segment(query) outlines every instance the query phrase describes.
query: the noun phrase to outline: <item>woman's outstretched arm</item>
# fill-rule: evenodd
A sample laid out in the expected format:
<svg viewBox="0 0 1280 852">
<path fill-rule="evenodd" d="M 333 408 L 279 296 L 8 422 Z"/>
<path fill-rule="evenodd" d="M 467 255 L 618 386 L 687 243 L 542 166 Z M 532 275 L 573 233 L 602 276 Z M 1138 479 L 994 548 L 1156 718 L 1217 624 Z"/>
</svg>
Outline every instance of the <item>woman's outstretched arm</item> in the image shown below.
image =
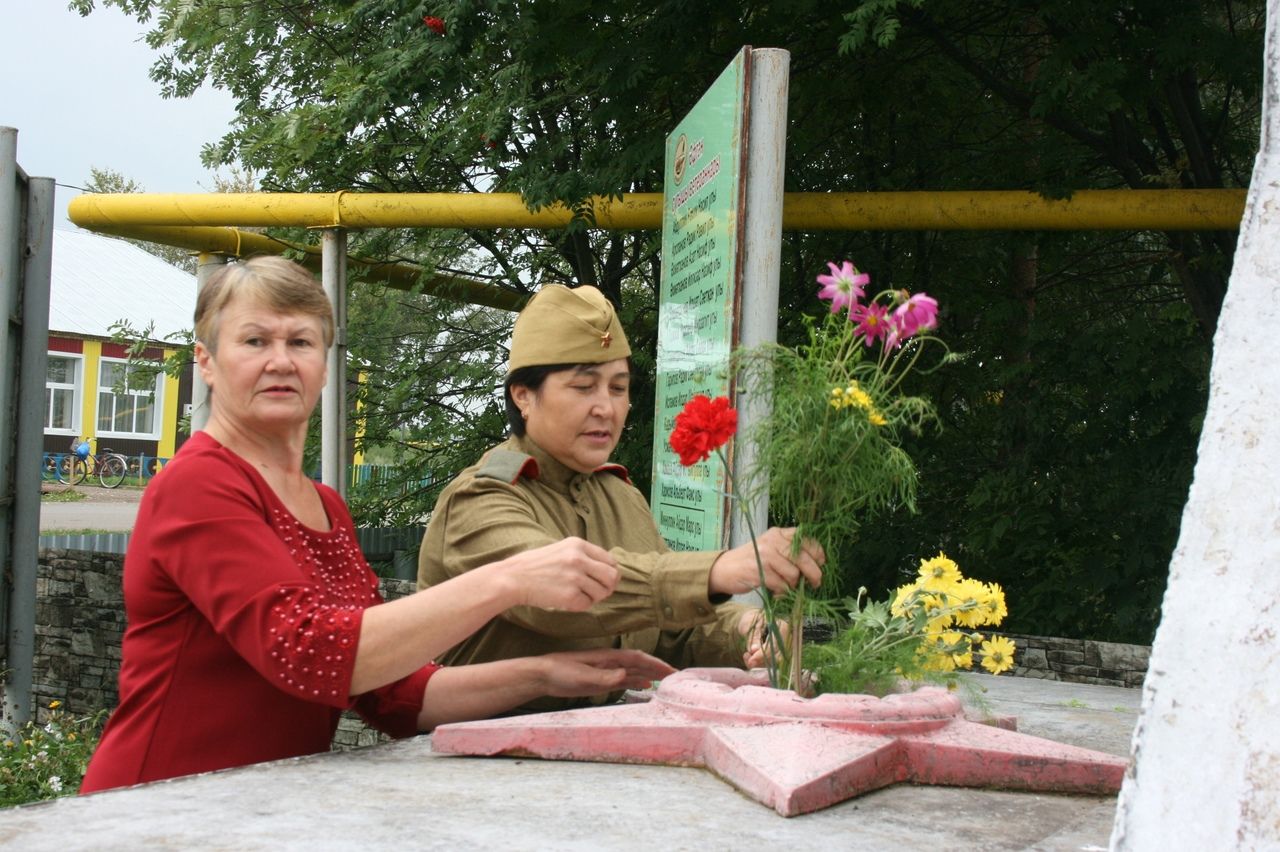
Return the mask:
<svg viewBox="0 0 1280 852">
<path fill-rule="evenodd" d="M 541 696 L 576 697 L 596 695 L 623 689 L 642 689 L 673 672 L 673 668 L 661 660 L 636 650 L 596 649 L 511 659 L 489 663 L 441 668 L 430 678 L 424 694 L 423 708 L 419 716 L 419 729 L 429 731 L 442 723 L 488 718 L 506 712 Z"/>
<path fill-rule="evenodd" d="M 397 680 L 432 662 L 434 658 L 484 625 L 490 619 L 513 606 L 529 606 L 580 612 L 612 594 L 620 576 L 614 558 L 605 550 L 578 538 L 568 538 L 482 567 L 409 596 L 364 610 L 349 694 L 358 695 Z"/>
</svg>

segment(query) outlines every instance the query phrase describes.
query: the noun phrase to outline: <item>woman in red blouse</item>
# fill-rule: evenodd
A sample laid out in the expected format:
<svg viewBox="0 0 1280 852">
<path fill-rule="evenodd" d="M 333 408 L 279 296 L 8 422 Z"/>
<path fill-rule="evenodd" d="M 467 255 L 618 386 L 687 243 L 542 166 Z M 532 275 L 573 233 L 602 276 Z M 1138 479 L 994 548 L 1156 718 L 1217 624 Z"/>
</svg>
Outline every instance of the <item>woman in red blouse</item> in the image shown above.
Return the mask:
<svg viewBox="0 0 1280 852">
<path fill-rule="evenodd" d="M 542 695 L 579 696 L 644 685 L 672 671 L 668 665 L 638 652 L 608 650 L 547 655 L 481 665 L 440 668 L 431 660 L 513 605 L 583 611 L 612 592 L 620 576 L 609 552 L 576 538 L 510 557 L 395 602 L 381 603 L 376 579 L 358 549 L 350 516 L 336 492 L 305 477 L 302 468 L 307 422 L 325 384 L 327 350 L 334 336 L 331 304 L 311 274 L 291 261 L 264 256 L 224 267 L 201 289 L 195 316 L 197 366 L 210 389 L 210 419 L 151 483 L 141 504 L 123 569 L 127 622 L 120 676 L 120 700 L 89 766 L 81 793 L 327 750 L 341 711 L 351 707 L 388 735 L 405 736 L 451 721 L 492 716 Z"/>
</svg>

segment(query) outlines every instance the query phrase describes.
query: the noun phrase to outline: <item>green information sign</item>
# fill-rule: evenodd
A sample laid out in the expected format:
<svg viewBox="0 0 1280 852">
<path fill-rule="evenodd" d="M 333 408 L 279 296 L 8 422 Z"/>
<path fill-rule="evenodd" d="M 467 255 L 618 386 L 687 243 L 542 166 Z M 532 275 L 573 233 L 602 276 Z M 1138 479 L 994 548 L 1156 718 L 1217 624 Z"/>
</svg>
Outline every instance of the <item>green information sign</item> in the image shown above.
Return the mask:
<svg viewBox="0 0 1280 852">
<path fill-rule="evenodd" d="M 739 275 L 744 122 L 750 49 L 745 47 L 668 137 L 666 147 L 656 391 L 652 510 L 665 541 L 674 550 L 719 550 L 727 541 L 726 471 L 716 456 L 685 469 L 667 442 L 676 416 L 691 397 L 701 393 L 713 398 L 731 393 L 728 365 L 736 337 L 737 283 Z"/>
</svg>

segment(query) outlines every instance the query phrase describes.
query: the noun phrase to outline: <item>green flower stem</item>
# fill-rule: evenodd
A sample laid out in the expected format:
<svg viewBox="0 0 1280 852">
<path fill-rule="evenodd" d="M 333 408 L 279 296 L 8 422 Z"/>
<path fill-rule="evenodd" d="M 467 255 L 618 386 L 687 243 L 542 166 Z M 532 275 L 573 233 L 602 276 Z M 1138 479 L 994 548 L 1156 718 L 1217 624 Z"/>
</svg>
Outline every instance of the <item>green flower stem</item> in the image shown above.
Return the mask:
<svg viewBox="0 0 1280 852">
<path fill-rule="evenodd" d="M 715 451 L 724 468 L 732 496 L 737 503 L 746 523 L 757 567 L 760 584 L 759 590 L 762 601 L 762 610 L 765 616 L 766 638 L 764 644 L 766 669 L 771 687 L 780 688 L 779 675 L 775 654 L 770 650 L 780 648 L 783 644 L 773 608 L 772 596 L 765 584 L 763 562 L 758 549 L 757 539 L 752 520 L 747 504 L 740 493 L 736 480 L 722 448 L 717 447 Z"/>
<path fill-rule="evenodd" d="M 805 592 L 804 587 L 804 580 L 802 576 L 796 586 L 793 602 L 790 623 L 790 641 L 789 688 L 798 695 L 803 694 L 804 688 L 802 672 Z"/>
</svg>

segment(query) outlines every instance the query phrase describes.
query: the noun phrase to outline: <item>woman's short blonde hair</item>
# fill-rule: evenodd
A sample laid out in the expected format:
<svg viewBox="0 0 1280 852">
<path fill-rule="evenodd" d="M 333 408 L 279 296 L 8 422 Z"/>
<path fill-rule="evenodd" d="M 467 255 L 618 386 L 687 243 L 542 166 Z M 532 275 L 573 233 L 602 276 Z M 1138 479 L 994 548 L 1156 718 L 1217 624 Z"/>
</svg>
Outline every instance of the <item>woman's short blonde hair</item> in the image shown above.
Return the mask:
<svg viewBox="0 0 1280 852">
<path fill-rule="evenodd" d="M 312 274 L 299 264 L 281 257 L 266 255 L 226 264 L 213 273 L 199 292 L 195 313 L 195 337 L 212 353 L 216 354 L 217 338 L 221 312 L 234 295 L 241 295 L 277 312 L 312 316 L 320 320 L 326 349 L 333 343 L 334 323 L 332 304 L 322 287 Z"/>
</svg>

